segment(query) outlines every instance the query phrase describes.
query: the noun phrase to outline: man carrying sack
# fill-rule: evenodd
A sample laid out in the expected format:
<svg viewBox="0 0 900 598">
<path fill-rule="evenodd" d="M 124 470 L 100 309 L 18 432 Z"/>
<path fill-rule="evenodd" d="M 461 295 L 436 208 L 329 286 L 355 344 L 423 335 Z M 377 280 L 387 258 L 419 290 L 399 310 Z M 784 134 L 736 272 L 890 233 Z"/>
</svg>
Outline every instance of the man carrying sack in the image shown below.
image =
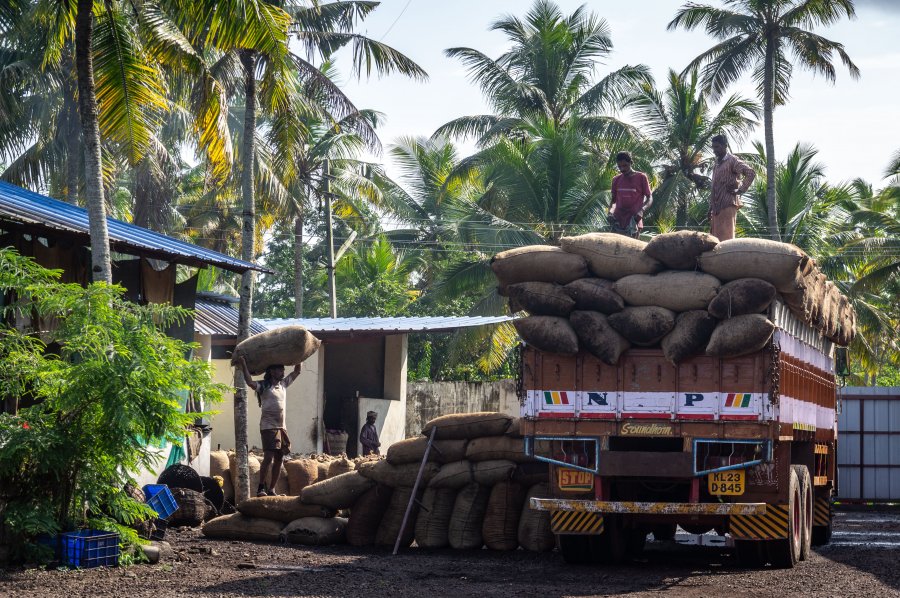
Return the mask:
<svg viewBox="0 0 900 598">
<path fill-rule="evenodd" d="M 735 238 L 736 215 L 741 206 L 739 196 L 746 192 L 755 179 L 756 173 L 752 168 L 729 152 L 727 138 L 723 135 L 717 135 L 712 138 L 712 147 L 716 160 L 713 170 L 709 210 L 710 233 L 721 241 Z"/>
</svg>

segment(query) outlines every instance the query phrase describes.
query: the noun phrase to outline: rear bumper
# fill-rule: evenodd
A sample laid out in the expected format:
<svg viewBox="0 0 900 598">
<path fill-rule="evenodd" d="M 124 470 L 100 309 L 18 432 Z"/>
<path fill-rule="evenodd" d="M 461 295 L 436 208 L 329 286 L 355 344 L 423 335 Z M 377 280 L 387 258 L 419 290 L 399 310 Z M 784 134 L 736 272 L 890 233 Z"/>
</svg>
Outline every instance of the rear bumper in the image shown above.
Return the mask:
<svg viewBox="0 0 900 598">
<path fill-rule="evenodd" d="M 610 501 L 577 500 L 546 498 L 531 498 L 530 507 L 535 510 L 547 511 L 586 512 L 592 513 L 613 514 L 681 515 L 711 515 L 715 516 L 740 515 L 749 516 L 766 514 L 767 508 L 766 503 L 689 503 Z"/>
</svg>

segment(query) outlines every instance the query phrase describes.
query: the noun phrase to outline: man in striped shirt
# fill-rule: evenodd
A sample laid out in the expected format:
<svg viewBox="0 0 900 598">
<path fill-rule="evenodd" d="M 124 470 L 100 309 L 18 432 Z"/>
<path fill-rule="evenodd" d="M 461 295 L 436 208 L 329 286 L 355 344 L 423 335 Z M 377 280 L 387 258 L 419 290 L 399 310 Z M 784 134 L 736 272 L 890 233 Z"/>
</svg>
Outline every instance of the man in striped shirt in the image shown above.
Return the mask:
<svg viewBox="0 0 900 598">
<path fill-rule="evenodd" d="M 755 179 L 756 173 L 752 168 L 729 152 L 727 138 L 723 135 L 717 135 L 712 138 L 712 147 L 716 160 L 713 170 L 709 210 L 710 233 L 721 241 L 733 239 L 735 235 L 736 215 L 741 206 L 739 196 L 746 192 Z"/>
</svg>

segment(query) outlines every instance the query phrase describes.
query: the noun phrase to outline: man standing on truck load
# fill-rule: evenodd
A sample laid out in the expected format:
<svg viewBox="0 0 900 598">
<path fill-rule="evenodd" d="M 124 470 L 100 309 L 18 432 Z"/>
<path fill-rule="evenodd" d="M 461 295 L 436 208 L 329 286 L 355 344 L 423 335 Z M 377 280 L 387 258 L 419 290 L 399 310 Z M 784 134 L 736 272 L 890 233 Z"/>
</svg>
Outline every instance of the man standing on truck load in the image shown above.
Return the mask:
<svg viewBox="0 0 900 598">
<path fill-rule="evenodd" d="M 713 170 L 709 210 L 710 233 L 721 241 L 733 239 L 735 235 L 736 215 L 741 206 L 739 196 L 746 192 L 755 179 L 756 173 L 752 168 L 729 152 L 727 138 L 722 134 L 712 137 L 712 147 L 716 160 Z"/>
<path fill-rule="evenodd" d="M 648 178 L 643 172 L 632 170 L 632 158 L 629 152 L 623 151 L 616 154 L 616 162 L 620 173 L 613 178 L 611 188 L 612 199 L 608 219 L 613 232 L 634 238 L 638 237 L 643 227 L 642 217 L 645 210 L 652 205 L 652 196 Z"/>
<path fill-rule="evenodd" d="M 369 411 L 367 414 L 366 424 L 363 425 L 360 433 L 359 440 L 362 446 L 362 453 L 364 457 L 371 454 L 379 455 L 379 451 L 380 443 L 377 430 L 375 427 L 375 422 L 378 414 L 374 411 Z"/>
</svg>

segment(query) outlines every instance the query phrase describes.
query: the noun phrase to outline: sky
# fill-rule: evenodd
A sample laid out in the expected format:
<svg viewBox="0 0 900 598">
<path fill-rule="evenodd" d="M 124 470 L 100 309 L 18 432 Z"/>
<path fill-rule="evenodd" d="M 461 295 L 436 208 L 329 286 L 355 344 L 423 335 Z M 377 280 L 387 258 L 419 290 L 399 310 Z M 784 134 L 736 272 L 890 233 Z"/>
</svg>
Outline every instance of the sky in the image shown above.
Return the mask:
<svg viewBox="0 0 900 598">
<path fill-rule="evenodd" d="M 818 157 L 830 181 L 839 182 L 861 177 L 880 187 L 889 160 L 900 148 L 900 44 L 896 35 L 900 27 L 900 0 L 857 0 L 857 18 L 816 32 L 842 43 L 863 74 L 855 81 L 841 65 L 835 86 L 795 67 L 789 104 L 776 110 L 774 132 L 777 158 L 782 158 L 799 142 L 811 144 L 819 150 Z M 386 118 L 378 133 L 385 146 L 401 136 L 429 136 L 439 125 L 462 115 L 491 113 L 478 88 L 468 80 L 462 64 L 443 55 L 446 47 L 469 46 L 497 58 L 506 48 L 504 35 L 487 30 L 496 17 L 506 14 L 524 15 L 532 4 L 530 0 L 385 0 L 363 23 L 360 31 L 403 52 L 428 71 L 429 81 L 419 83 L 398 75 L 358 80 L 346 73 L 340 84 L 358 107 L 379 110 Z M 669 67 L 680 71 L 691 59 L 714 44 L 704 32 L 666 31 L 666 26 L 682 3 L 676 0 L 634 0 L 630 2 L 598 0 L 586 2 L 589 9 L 609 22 L 614 49 L 605 64 L 597 64 L 596 78 L 627 64 L 646 64 L 659 84 L 664 81 Z M 735 86 L 733 91 L 755 98 L 755 88 L 748 78 Z M 567 15 L 585 2 L 573 0 L 556 0 Z M 751 141 L 763 139 L 761 125 L 737 151 L 751 151 Z M 338 68 L 348 71 L 349 55 L 338 56 Z M 460 144 L 463 155 L 472 151 L 472 144 Z M 387 160 L 388 174 L 399 174 Z"/>
</svg>

